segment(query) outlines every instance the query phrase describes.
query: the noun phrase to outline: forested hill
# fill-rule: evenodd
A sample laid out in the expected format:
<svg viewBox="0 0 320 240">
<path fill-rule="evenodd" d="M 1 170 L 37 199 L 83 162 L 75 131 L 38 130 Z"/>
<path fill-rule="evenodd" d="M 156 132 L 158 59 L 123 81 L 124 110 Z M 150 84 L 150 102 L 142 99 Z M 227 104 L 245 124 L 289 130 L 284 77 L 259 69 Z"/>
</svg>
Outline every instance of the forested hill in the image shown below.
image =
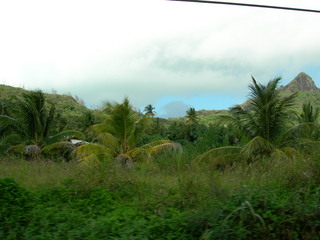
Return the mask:
<svg viewBox="0 0 320 240">
<path fill-rule="evenodd" d="M 297 92 L 297 110 L 301 108 L 302 104 L 310 101 L 311 104 L 315 106 L 320 106 L 320 89 L 316 85 L 312 78 L 307 74 L 302 72 L 297 75 L 290 83 L 285 86 L 281 86 L 279 89 L 282 95 L 286 96 L 295 92 Z M 68 122 L 74 122 L 81 121 L 80 119 L 90 110 L 85 107 L 82 100 L 75 96 L 74 98 L 71 94 L 58 94 L 52 93 L 50 94 L 46 94 L 47 99 L 49 103 L 55 104 L 56 108 L 56 112 L 64 119 Z M 0 84 L 0 112 L 6 101 L 12 101 L 12 99 L 19 98 L 23 93 L 28 91 L 24 89 Z M 197 113 L 201 122 L 207 124 L 213 121 L 218 115 L 225 114 L 228 110 L 198 110 Z M 242 103 L 242 105 L 245 106 L 246 102 Z"/>
<path fill-rule="evenodd" d="M 53 93 L 49 94 L 47 93 L 45 94 L 48 104 L 54 104 L 56 109 L 56 114 L 58 114 L 58 118 L 64 128 L 72 128 L 76 127 L 77 128 L 85 114 L 90 110 L 85 107 L 82 100 L 75 96 L 74 98 L 71 94 L 65 95 L 67 94 L 59 94 Z M 0 113 L 2 114 L 5 108 L 14 102 L 18 99 L 25 93 L 30 92 L 22 88 L 14 87 L 0 84 Z"/>
<path fill-rule="evenodd" d="M 67 94 L 60 94 L 54 93 L 50 94 L 46 93 L 46 97 L 49 103 L 54 103 L 56 106 L 56 110 L 59 112 L 65 111 L 63 110 L 81 113 L 85 112 L 87 109 L 84 105 L 82 100 L 75 96 L 75 97 L 71 96 L 71 94 L 65 95 Z M 23 93 L 28 92 L 30 92 L 29 91 L 22 88 L 14 87 L 0 84 L 0 99 L 3 99 L 8 100 L 21 97 Z"/>
</svg>

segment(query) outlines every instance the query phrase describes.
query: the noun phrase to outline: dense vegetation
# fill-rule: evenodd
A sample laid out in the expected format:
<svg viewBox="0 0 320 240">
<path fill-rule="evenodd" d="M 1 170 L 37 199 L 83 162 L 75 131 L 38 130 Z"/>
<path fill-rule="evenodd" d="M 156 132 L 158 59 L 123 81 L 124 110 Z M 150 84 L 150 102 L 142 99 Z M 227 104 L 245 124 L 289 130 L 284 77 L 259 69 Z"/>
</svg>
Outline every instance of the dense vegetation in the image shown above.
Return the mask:
<svg viewBox="0 0 320 240">
<path fill-rule="evenodd" d="M 245 105 L 234 106 L 227 112 L 220 112 L 213 117 L 206 118 L 193 108 L 188 109 L 185 118 L 165 120 L 156 117 L 155 108 L 150 104 L 146 106 L 144 114 L 134 110 L 127 98 L 121 103 L 106 103 L 102 109 L 93 111 L 87 110 L 78 113 L 77 125 L 66 121 L 67 128 L 62 128 L 60 120 L 61 115 L 54 103 L 48 100 L 48 96 L 39 91 L 24 93 L 11 100 L 7 96 L 1 95 L 0 133 L 1 137 L 0 178 L 0 239 L 259 239 L 320 239 L 320 179 L 319 144 L 320 132 L 318 122 L 319 109 L 308 100 L 301 105 L 297 102 L 298 94 L 281 94 L 278 87 L 279 79 L 272 80 L 266 85 L 260 84 L 253 78 L 249 87 L 250 99 Z M 73 138 L 84 140 L 74 144 L 69 141 Z"/>
</svg>

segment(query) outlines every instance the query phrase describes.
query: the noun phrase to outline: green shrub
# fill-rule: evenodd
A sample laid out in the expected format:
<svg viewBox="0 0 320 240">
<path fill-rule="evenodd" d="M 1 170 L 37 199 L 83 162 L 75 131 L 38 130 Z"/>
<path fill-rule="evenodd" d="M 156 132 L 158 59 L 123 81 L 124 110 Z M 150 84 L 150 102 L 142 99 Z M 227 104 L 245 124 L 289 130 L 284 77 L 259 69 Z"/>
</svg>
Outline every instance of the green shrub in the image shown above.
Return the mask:
<svg viewBox="0 0 320 240">
<path fill-rule="evenodd" d="M 320 210 L 319 199 L 320 189 L 310 191 L 309 189 L 304 190 L 304 196 L 299 192 L 290 192 L 279 189 L 269 189 L 249 187 L 244 186 L 225 199 L 212 201 L 198 212 L 189 218 L 189 231 L 195 238 L 210 239 L 258 239 L 262 237 L 265 239 L 284 239 L 320 239 Z"/>
<path fill-rule="evenodd" d="M 33 199 L 30 193 L 22 187 L 15 182 L 12 178 L 0 178 L 0 239 L 4 239 L 4 236 L 9 237 L 13 239 L 19 239 L 19 235 L 22 227 L 26 225 L 28 221 L 30 213 L 32 209 Z"/>
</svg>

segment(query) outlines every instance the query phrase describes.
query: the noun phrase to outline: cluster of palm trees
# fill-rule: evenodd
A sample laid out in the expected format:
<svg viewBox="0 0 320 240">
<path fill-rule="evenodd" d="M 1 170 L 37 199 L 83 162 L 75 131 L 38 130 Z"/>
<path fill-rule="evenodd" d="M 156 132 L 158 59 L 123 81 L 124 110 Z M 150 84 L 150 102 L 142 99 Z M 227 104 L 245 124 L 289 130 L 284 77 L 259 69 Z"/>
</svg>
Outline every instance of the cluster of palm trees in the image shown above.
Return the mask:
<svg viewBox="0 0 320 240">
<path fill-rule="evenodd" d="M 142 135 L 145 124 L 146 118 L 152 113 L 153 107 L 150 108 L 150 112 L 145 115 L 140 114 L 134 111 L 127 98 L 126 97 L 122 103 L 107 103 L 105 110 L 108 114 L 105 122 L 99 124 L 93 125 L 88 129 L 89 135 L 93 136 L 93 143 L 82 145 L 75 151 L 75 155 L 80 162 L 90 164 L 105 161 L 110 161 L 110 159 L 114 159 L 122 164 L 126 166 L 130 166 L 137 161 L 143 161 L 148 162 L 152 160 L 154 156 L 169 150 L 173 150 L 182 151 L 182 146 L 178 143 L 172 142 L 168 140 L 163 140 L 155 141 L 139 146 L 139 139 Z"/>
<path fill-rule="evenodd" d="M 0 124 L 1 145 L 10 145 L 7 151 L 22 153 L 30 159 L 39 159 L 42 153 L 67 152 L 70 158 L 76 158 L 79 162 L 90 164 L 114 160 L 124 165 L 129 166 L 138 161 L 150 162 L 156 155 L 168 151 L 183 151 L 180 144 L 167 140 L 160 140 L 143 144 L 141 140 L 148 118 L 155 115 L 154 107 L 150 104 L 144 108 L 146 115 L 134 111 L 127 97 L 120 103 L 107 102 L 104 111 L 106 115 L 104 122 L 89 126 L 85 134 L 77 131 L 66 131 L 53 134 L 52 127 L 56 107 L 47 105 L 44 93 L 40 91 L 33 91 L 23 95 L 12 111 L 8 112 L 5 107 L 1 107 Z M 248 139 L 247 143 L 242 146 L 229 146 L 211 149 L 195 160 L 199 163 L 204 162 L 218 163 L 222 160 L 226 163 L 231 163 L 238 159 L 255 160 L 267 156 L 280 156 L 284 158 L 292 158 L 301 157 L 300 152 L 313 146 L 318 146 L 320 134 L 318 122 L 319 108 L 314 109 L 310 103 L 304 104 L 300 115 L 295 114 L 294 109 L 296 94 L 282 97 L 278 89 L 280 78 L 276 78 L 270 81 L 265 85 L 258 83 L 252 76 L 252 82 L 249 86 L 250 97 L 246 105 L 238 105 L 231 108 L 229 114 L 221 117 L 220 124 L 237 130 L 242 136 Z M 186 113 L 187 124 L 196 125 L 199 119 L 195 108 L 189 108 Z M 74 137 L 84 139 L 86 135 L 91 141 L 78 147 L 67 141 Z"/>
<path fill-rule="evenodd" d="M 302 157 L 301 151 L 312 146 L 318 148 L 319 144 L 320 130 L 317 121 L 319 113 L 319 109 L 314 109 L 310 103 L 303 104 L 302 112 L 298 117 L 294 110 L 296 94 L 292 94 L 283 98 L 277 88 L 280 78 L 276 78 L 270 81 L 265 85 L 259 84 L 252 76 L 252 83 L 249 87 L 250 92 L 250 96 L 249 100 L 245 106 L 238 105 L 231 108 L 228 115 L 222 116 L 219 124 L 231 126 L 239 131 L 240 134 L 248 139 L 248 143 L 243 146 L 232 146 L 217 148 L 208 151 L 201 155 L 197 160 L 199 162 L 210 162 L 213 164 L 221 164 L 221 161 L 228 165 L 238 159 L 252 160 L 259 159 L 266 156 L 270 157 L 293 158 Z M 296 126 L 294 122 L 300 122 Z"/>
<path fill-rule="evenodd" d="M 41 152 L 45 152 L 49 149 L 54 150 L 58 149 L 63 151 L 73 146 L 65 141 L 73 137 L 83 137 L 83 134 L 77 131 L 65 131 L 54 135 L 50 135 L 53 123 L 55 112 L 55 108 L 53 105 L 47 106 L 44 93 L 41 91 L 34 91 L 23 94 L 22 99 L 18 100 L 12 109 L 12 113 L 0 115 L 0 126 L 1 144 L 8 144 L 12 146 L 6 151 L 21 153 L 32 159 L 38 159 Z"/>
<path fill-rule="evenodd" d="M 69 153 L 67 158 L 74 157 L 81 162 L 87 163 L 94 161 L 100 162 L 106 160 L 114 159 L 125 165 L 131 165 L 137 160 L 150 161 L 156 155 L 168 150 L 182 150 L 181 145 L 167 140 L 156 141 L 141 146 L 137 146 L 142 133 L 143 133 L 144 123 L 147 117 L 134 111 L 127 98 L 124 99 L 123 103 L 107 103 L 104 111 L 107 113 L 105 122 L 99 124 L 93 125 L 88 128 L 87 135 L 92 138 L 92 143 L 76 146 L 69 141 L 67 141 L 73 138 L 84 139 L 86 135 L 81 132 L 71 130 L 65 131 L 52 135 L 53 120 L 55 116 L 55 106 L 47 106 L 45 95 L 42 91 L 34 91 L 23 94 L 22 98 L 18 101 L 13 113 L 0 115 L 0 123 L 1 145 L 10 145 L 7 152 L 24 154 L 29 159 L 40 159 L 40 154 Z M 154 108 L 151 108 L 151 115 Z"/>
</svg>

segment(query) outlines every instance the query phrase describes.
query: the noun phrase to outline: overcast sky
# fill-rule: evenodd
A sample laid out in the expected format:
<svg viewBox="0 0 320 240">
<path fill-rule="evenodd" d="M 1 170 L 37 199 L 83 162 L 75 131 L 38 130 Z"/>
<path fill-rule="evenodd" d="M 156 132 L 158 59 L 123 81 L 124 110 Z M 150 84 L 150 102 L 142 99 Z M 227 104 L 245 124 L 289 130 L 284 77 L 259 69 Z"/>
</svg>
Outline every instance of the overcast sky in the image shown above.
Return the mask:
<svg viewBox="0 0 320 240">
<path fill-rule="evenodd" d="M 158 0 L 56 0 L 52 1 L 40 0 L 0 1 L 0 84 L 22 87 L 26 89 L 41 89 L 46 92 L 70 93 L 84 100 L 86 106 L 93 108 L 99 107 L 105 100 L 120 101 L 127 95 L 134 106 L 143 110 L 146 105 L 153 104 L 159 117 L 184 116 L 187 108 L 206 109 L 226 109 L 245 100 L 248 94 L 248 87 L 252 74 L 259 82 L 264 83 L 277 76 L 283 76 L 282 84 L 287 84 L 299 73 L 303 71 L 310 75 L 320 87 L 320 33 L 319 28 L 320 14 L 266 9 Z M 277 5 L 292 7 L 320 9 L 320 1 L 316 0 L 240 0 L 235 2 Z"/>
</svg>

